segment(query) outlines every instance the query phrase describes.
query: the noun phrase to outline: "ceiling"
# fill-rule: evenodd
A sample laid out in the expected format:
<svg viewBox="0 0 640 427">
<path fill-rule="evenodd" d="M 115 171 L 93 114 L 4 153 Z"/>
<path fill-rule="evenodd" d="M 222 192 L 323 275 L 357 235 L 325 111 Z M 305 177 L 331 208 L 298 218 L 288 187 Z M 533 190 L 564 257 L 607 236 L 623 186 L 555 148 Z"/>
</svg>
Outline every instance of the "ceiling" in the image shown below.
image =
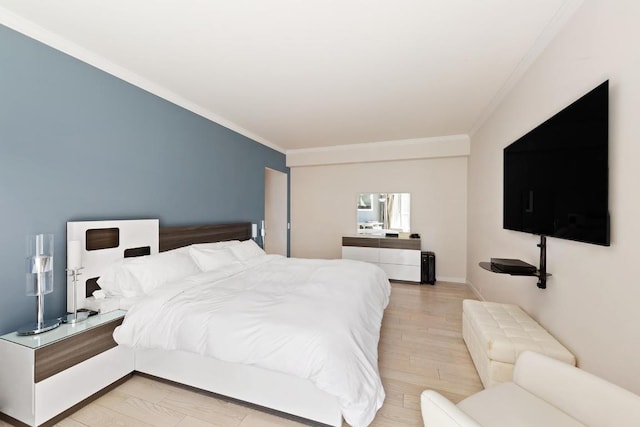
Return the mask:
<svg viewBox="0 0 640 427">
<path fill-rule="evenodd" d="M 579 0 L 153 0 L 0 0 L 0 22 L 236 131 L 284 152 L 288 150 L 472 133 L 578 6 Z"/>
</svg>

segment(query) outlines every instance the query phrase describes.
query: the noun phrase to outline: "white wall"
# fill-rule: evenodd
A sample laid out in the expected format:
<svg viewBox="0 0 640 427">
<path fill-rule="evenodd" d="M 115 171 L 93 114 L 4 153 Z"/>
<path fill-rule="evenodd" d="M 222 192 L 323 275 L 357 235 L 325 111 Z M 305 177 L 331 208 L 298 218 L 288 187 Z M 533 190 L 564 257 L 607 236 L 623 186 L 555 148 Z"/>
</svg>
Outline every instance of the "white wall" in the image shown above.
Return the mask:
<svg viewBox="0 0 640 427">
<path fill-rule="evenodd" d="M 640 394 L 640 283 L 638 266 L 640 251 L 640 118 L 640 56 L 638 46 L 640 38 L 640 3 L 636 0 L 587 0 L 482 127 L 472 136 L 468 183 L 468 279 L 485 299 L 519 304 L 547 328 L 576 355 L 580 366 Z M 548 271 L 553 274 L 545 290 L 538 290 L 535 279 L 493 274 L 480 269 L 477 263 L 493 257 L 514 257 L 538 264 L 537 236 L 502 230 L 502 149 L 513 141 L 606 79 L 610 78 L 610 186 L 611 246 L 606 247 L 548 238 Z"/>
<path fill-rule="evenodd" d="M 356 234 L 357 213 L 356 204 L 358 194 L 362 192 L 411 192 L 411 231 L 422 235 L 422 249 L 436 252 L 436 268 L 438 280 L 453 281 L 464 281 L 466 277 L 466 198 L 467 157 L 444 158 L 300 167 L 291 167 L 291 253 L 293 257 L 314 258 L 341 258 L 341 236 Z"/>
</svg>

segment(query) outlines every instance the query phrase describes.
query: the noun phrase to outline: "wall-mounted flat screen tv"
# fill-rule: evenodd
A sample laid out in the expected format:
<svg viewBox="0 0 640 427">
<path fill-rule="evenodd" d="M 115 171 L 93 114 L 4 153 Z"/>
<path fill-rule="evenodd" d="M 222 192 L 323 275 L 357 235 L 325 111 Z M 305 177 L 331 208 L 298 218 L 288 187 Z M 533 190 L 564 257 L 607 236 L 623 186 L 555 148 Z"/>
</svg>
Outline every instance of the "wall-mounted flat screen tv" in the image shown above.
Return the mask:
<svg viewBox="0 0 640 427">
<path fill-rule="evenodd" d="M 608 81 L 606 81 L 504 149 L 503 227 L 507 229 L 601 245 L 610 246 L 608 195 Z"/>
</svg>

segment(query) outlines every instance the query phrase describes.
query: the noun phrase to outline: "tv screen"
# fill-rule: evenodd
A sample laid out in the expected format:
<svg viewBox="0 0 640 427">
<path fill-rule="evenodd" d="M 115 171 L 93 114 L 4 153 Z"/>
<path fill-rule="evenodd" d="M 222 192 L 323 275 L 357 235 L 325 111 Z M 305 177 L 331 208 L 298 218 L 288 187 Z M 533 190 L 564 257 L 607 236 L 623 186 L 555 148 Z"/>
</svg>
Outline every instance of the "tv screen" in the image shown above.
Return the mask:
<svg viewBox="0 0 640 427">
<path fill-rule="evenodd" d="M 606 81 L 504 149 L 503 227 L 506 229 L 608 246 L 610 242 L 608 204 L 608 81 Z"/>
</svg>

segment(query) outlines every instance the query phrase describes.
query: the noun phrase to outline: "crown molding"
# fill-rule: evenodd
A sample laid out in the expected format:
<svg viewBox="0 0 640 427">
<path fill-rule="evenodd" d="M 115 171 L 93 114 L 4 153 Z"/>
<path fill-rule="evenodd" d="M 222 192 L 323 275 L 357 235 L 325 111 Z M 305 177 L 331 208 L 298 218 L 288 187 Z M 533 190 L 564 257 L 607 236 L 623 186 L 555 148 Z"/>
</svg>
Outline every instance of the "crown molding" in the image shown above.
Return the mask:
<svg viewBox="0 0 640 427">
<path fill-rule="evenodd" d="M 303 149 L 287 150 L 286 155 L 287 166 L 292 167 L 355 163 L 435 158 L 470 156 L 470 139 L 468 135 L 452 135 L 448 136 L 385 141 Z"/>
</svg>

